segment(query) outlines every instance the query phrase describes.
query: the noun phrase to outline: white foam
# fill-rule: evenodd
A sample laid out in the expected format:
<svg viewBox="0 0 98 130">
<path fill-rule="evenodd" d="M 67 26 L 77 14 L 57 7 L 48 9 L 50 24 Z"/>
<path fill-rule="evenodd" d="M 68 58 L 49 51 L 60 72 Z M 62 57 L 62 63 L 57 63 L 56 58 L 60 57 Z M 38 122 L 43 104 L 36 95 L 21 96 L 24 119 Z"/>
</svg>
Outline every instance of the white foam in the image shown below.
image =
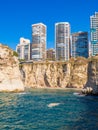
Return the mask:
<svg viewBox="0 0 98 130">
<path fill-rule="evenodd" d="M 58 106 L 60 103 L 51 103 L 47 105 L 47 106 L 51 108 L 52 107 Z"/>
<path fill-rule="evenodd" d="M 25 92 L 19 92 L 21 93 L 17 93 L 20 95 L 28 94 Z"/>
<path fill-rule="evenodd" d="M 82 97 L 86 95 L 76 92 L 74 93 L 73 94 L 73 95 L 80 96 Z"/>
</svg>

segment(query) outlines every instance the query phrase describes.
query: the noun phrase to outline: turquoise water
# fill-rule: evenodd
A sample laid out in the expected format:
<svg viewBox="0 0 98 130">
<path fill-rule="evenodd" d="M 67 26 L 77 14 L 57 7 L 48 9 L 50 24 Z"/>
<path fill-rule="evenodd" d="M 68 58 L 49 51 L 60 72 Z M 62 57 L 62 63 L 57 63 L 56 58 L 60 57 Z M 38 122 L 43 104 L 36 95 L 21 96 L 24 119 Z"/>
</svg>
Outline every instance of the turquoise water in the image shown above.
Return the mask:
<svg viewBox="0 0 98 130">
<path fill-rule="evenodd" d="M 40 90 L 31 90 L 24 93 L 0 93 L 0 130 L 98 130 L 98 97 L 94 96 L 79 96 L 75 94 L 75 90 L 66 90 L 68 91 L 60 90 L 42 90 L 38 89 Z"/>
</svg>

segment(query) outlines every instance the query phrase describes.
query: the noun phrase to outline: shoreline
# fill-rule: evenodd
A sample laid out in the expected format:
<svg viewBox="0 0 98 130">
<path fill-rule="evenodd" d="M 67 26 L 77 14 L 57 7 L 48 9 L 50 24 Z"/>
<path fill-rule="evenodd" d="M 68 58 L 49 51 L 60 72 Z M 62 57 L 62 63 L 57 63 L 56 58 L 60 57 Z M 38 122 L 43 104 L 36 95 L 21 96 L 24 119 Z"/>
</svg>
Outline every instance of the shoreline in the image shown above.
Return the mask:
<svg viewBox="0 0 98 130">
<path fill-rule="evenodd" d="M 34 88 L 31 87 L 27 88 L 23 91 L 31 89 L 34 90 L 66 90 L 64 91 L 68 90 L 71 90 L 82 91 L 82 88 L 50 88 L 52 87 L 48 88 L 49 87 L 45 88 Z"/>
<path fill-rule="evenodd" d="M 26 88 L 22 91 L 23 90 L 16 90 L 18 89 L 11 91 L 6 90 L 0 91 L 0 93 L 19 93 L 29 91 L 35 90 L 33 91 L 40 90 L 38 91 L 42 90 L 40 91 L 45 90 L 51 90 L 55 91 L 56 90 L 65 91 L 69 90 L 68 91 L 74 90 L 72 91 L 82 91 L 82 89 L 80 88 L 54 88 L 56 87 L 52 88 L 51 87 L 49 88 L 50 87 L 44 88 L 46 87 L 42 88 L 43 87 L 38 88 L 28 87 L 24 87 Z"/>
</svg>

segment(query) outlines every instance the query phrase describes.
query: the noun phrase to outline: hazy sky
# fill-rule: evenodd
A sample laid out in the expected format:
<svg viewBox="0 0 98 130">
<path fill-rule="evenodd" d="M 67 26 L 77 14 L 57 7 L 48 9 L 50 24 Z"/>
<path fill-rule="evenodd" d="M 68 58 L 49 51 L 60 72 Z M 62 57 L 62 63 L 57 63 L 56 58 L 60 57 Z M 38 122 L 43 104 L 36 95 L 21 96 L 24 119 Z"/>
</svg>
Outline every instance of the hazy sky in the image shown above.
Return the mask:
<svg viewBox="0 0 98 130">
<path fill-rule="evenodd" d="M 98 11 L 98 0 L 0 0 L 0 43 L 2 43 L 6 44 L 12 48 L 14 50 L 19 42 L 20 37 L 22 37 L 30 39 L 32 42 L 32 32 L 31 25 L 37 23 L 41 22 L 47 25 L 47 48 L 53 48 L 54 46 L 54 26 L 56 22 L 69 22 L 71 26 L 71 33 L 73 33 L 79 31 L 86 31 L 90 32 L 90 16 L 94 14 L 96 10 L 97 13 Z"/>
</svg>

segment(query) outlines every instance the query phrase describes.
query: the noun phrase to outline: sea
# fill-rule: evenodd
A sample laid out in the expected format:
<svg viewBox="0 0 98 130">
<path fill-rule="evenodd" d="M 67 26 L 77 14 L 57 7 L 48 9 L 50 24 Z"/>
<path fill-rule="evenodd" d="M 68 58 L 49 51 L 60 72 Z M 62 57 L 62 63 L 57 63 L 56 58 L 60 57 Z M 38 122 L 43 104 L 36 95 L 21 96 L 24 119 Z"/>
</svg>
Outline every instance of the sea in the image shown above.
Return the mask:
<svg viewBox="0 0 98 130">
<path fill-rule="evenodd" d="M 96 96 L 90 96 L 80 95 L 78 91 L 73 89 L 62 90 L 52 89 L 29 89 L 24 92 L 18 93 L 0 93 L 0 130 L 98 130 L 98 97 Z"/>
</svg>

